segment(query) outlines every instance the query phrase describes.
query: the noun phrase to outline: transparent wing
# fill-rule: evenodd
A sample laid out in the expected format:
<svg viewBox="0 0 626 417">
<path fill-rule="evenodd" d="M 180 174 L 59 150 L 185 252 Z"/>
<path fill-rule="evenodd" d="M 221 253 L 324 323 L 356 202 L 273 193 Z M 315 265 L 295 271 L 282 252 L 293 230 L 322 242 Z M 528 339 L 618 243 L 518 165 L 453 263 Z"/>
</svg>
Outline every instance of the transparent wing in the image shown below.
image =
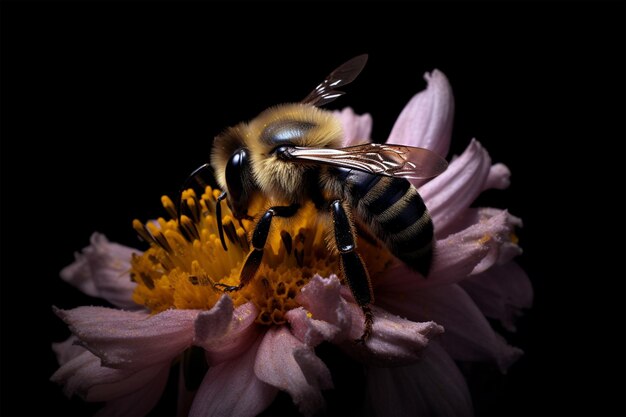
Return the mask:
<svg viewBox="0 0 626 417">
<path fill-rule="evenodd" d="M 310 104 L 314 106 L 321 106 L 334 100 L 345 93 L 334 89 L 352 82 L 357 77 L 364 67 L 367 61 L 368 56 L 364 54 L 351 59 L 340 66 L 327 76 L 325 80 L 316 87 L 301 103 Z"/>
<path fill-rule="evenodd" d="M 370 143 L 338 149 L 324 148 L 314 148 L 294 147 L 285 151 L 284 159 L 316 162 L 329 165 L 351 168 L 374 174 L 411 179 L 425 179 L 434 177 L 442 173 L 447 167 L 447 161 L 428 149 L 402 145 Z"/>
</svg>

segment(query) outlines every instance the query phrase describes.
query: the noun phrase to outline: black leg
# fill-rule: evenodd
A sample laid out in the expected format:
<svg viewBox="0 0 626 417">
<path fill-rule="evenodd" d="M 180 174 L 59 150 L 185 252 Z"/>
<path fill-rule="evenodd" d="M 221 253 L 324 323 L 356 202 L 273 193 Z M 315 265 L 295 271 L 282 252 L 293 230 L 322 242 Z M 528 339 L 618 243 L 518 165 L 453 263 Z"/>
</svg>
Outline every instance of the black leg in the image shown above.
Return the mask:
<svg viewBox="0 0 626 417">
<path fill-rule="evenodd" d="M 291 217 L 296 214 L 301 205 L 295 203 L 288 206 L 275 206 L 268 209 L 257 223 L 253 232 L 251 244 L 252 242 L 253 250 L 247 256 L 240 274 L 240 283 L 236 286 L 229 286 L 224 284 L 216 283 L 215 286 L 223 288 L 224 291 L 233 291 L 241 289 L 253 279 L 261 263 L 267 238 L 268 237 L 273 217 Z"/>
<path fill-rule="evenodd" d="M 369 275 L 361 258 L 355 250 L 356 246 L 354 230 L 354 226 L 351 221 L 345 209 L 339 200 L 336 200 L 331 203 L 330 207 L 333 218 L 335 243 L 340 255 L 340 265 L 344 276 L 358 305 L 362 308 L 365 316 L 365 327 L 363 335 L 356 341 L 363 343 L 368 339 L 371 334 L 373 322 L 373 316 L 368 305 L 373 302 L 373 293 L 370 280 Z"/>
<path fill-rule="evenodd" d="M 224 250 L 227 251 L 226 243 L 224 238 L 224 234 L 222 220 L 221 205 L 221 201 L 225 199 L 227 194 L 224 190 L 218 197 L 216 203 L 216 219 L 219 236 Z"/>
</svg>

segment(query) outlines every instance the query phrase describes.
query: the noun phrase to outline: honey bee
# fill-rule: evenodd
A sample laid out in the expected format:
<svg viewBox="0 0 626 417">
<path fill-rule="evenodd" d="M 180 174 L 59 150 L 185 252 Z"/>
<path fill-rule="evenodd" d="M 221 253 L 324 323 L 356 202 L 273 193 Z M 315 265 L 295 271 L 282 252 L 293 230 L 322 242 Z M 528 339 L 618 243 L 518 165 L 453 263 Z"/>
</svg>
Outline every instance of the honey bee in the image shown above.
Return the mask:
<svg viewBox="0 0 626 417">
<path fill-rule="evenodd" d="M 360 340 L 365 341 L 372 331 L 373 316 L 369 306 L 374 299 L 370 277 L 357 248 L 357 228 L 363 229 L 378 239 L 393 255 L 424 276 L 428 275 L 434 253 L 433 224 L 425 204 L 415 188 L 407 179 L 422 179 L 437 176 L 447 168 L 447 161 L 428 149 L 400 145 L 371 143 L 341 148 L 343 134 L 339 120 L 329 111 L 318 108 L 344 94 L 336 88 L 352 82 L 366 65 L 367 54 L 349 60 L 332 72 L 302 102 L 275 106 L 264 111 L 251 121 L 228 128 L 214 140 L 209 164 L 202 165 L 195 173 L 212 168 L 216 179 L 223 192 L 218 198 L 216 213 L 218 230 L 223 247 L 227 251 L 222 225 L 221 202 L 226 199 L 235 219 L 254 220 L 254 227 L 251 237 L 251 250 L 243 264 L 238 286 L 216 285 L 227 291 L 241 289 L 253 279 L 261 264 L 272 221 L 275 217 L 288 218 L 296 215 L 305 202 L 312 201 L 321 216 L 330 216 L 332 227 L 329 234 L 329 246 L 337 250 L 342 275 L 365 316 L 365 330 Z M 268 208 L 261 216 L 247 212 L 250 201 L 259 194 L 269 202 L 283 202 Z"/>
</svg>

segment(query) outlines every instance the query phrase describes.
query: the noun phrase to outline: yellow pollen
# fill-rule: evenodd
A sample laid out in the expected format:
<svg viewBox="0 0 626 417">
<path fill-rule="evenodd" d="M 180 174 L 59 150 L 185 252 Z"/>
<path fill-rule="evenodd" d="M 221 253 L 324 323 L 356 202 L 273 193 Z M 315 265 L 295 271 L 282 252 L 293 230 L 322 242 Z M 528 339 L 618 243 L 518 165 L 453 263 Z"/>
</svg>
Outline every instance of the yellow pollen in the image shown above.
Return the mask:
<svg viewBox="0 0 626 417">
<path fill-rule="evenodd" d="M 479 239 L 478 242 L 481 245 L 483 245 L 490 241 L 492 237 L 489 235 L 485 235 Z"/>
<path fill-rule="evenodd" d="M 510 239 L 512 243 L 517 244 L 519 243 L 519 239 L 517 235 L 513 232 L 511 232 L 510 235 Z"/>
<path fill-rule="evenodd" d="M 133 226 L 140 237 L 151 246 L 141 255 L 134 255 L 131 260 L 131 279 L 138 284 L 132 297 L 135 302 L 146 307 L 154 314 L 171 308 L 182 309 L 211 309 L 224 292 L 216 283 L 234 286 L 238 285 L 241 268 L 251 248 L 249 242 L 255 222 L 246 220 L 238 221 L 233 216 L 226 203 L 222 202 L 222 221 L 228 250 L 224 251 L 218 233 L 215 212 L 216 200 L 221 191 L 208 187 L 199 198 L 192 189 L 182 193 L 183 208 L 179 223 L 177 208 L 169 197 L 163 196 L 160 201 L 170 218 L 143 223 L 138 220 L 133 220 Z M 229 293 L 236 307 L 252 300 L 259 312 L 257 322 L 266 325 L 286 323 L 285 313 L 299 306 L 296 297 L 304 285 L 316 274 L 327 276 L 333 273 L 340 275 L 337 255 L 328 249 L 325 237 L 328 220 L 320 216 L 312 203 L 306 203 L 292 219 L 274 218 L 265 248 L 262 262 L 253 280 L 240 290 Z M 391 256 L 359 239 L 359 251 L 367 263 L 371 276 L 385 269 L 391 262 Z M 269 206 L 266 200 L 258 199 L 250 205 L 248 212 L 260 217 Z"/>
</svg>

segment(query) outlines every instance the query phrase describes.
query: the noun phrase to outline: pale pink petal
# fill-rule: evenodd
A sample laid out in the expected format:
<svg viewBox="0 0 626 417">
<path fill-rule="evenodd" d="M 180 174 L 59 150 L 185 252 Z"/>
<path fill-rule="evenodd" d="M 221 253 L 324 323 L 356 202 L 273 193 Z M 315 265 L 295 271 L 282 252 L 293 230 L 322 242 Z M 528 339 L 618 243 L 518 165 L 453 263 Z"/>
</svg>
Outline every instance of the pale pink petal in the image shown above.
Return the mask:
<svg viewBox="0 0 626 417">
<path fill-rule="evenodd" d="M 64 385 L 63 390 L 66 396 L 70 397 L 76 394 L 80 395 L 84 397 L 87 393 L 89 388 L 99 381 L 91 377 L 96 372 L 88 368 L 96 368 L 100 367 L 100 360 L 89 351 L 85 351 L 66 362 L 51 376 L 50 381 Z"/>
<path fill-rule="evenodd" d="M 421 187 L 419 191 L 429 211 L 434 223 L 437 238 L 445 237 L 449 232 L 448 227 L 476 198 L 483 190 L 491 168 L 490 157 L 481 145 L 473 139 L 468 147 L 461 156 L 452 161 L 447 170 Z"/>
<path fill-rule="evenodd" d="M 334 274 L 327 278 L 324 278 L 316 274 L 301 290 L 297 296 L 296 301 L 306 308 L 312 314 L 312 318 L 330 323 L 341 329 L 347 329 L 350 325 L 351 318 L 346 309 L 347 305 L 340 292 L 342 287 L 338 277 Z"/>
<path fill-rule="evenodd" d="M 107 404 L 94 415 L 98 416 L 116 417 L 139 416 L 145 416 L 156 405 L 162 394 L 165 388 L 169 374 L 169 366 L 164 366 L 160 372 L 143 386 L 137 390 L 125 396 L 114 399 L 106 403 Z"/>
<path fill-rule="evenodd" d="M 69 397 L 75 394 L 79 395 L 88 401 L 106 401 L 127 395 L 143 387 L 151 381 L 165 369 L 169 369 L 169 362 L 156 364 L 142 369 L 118 369 L 102 366 L 100 358 L 88 351 L 84 352 L 60 367 L 51 377 L 51 381 L 64 385 L 64 393 Z"/>
<path fill-rule="evenodd" d="M 195 323 L 195 331 L 194 344 L 201 346 L 204 343 L 209 342 L 224 335 L 228 330 L 232 323 L 234 309 L 233 302 L 229 295 L 224 294 L 210 310 L 206 311 L 202 311 L 197 315 Z"/>
<path fill-rule="evenodd" d="M 323 341 L 334 341 L 338 336 L 342 336 L 341 328 L 333 324 L 321 320 L 317 320 L 310 317 L 311 313 L 307 311 L 304 308 L 301 307 L 288 311 L 285 316 L 289 323 L 294 336 L 308 346 L 315 347 Z"/>
<path fill-rule="evenodd" d="M 203 380 L 196 395 L 189 413 L 189 417 L 234 416 L 255 416 L 269 406 L 275 397 L 278 391 L 275 387 L 267 384 L 259 379 L 254 372 L 254 365 L 258 349 L 262 337 L 258 337 L 256 342 L 241 356 L 210 367 Z"/>
<path fill-rule="evenodd" d="M 430 279 L 431 274 L 429 274 L 429 278 L 425 280 L 422 275 L 416 272 L 402 262 L 398 261 L 393 264 L 383 272 L 372 277 L 372 282 L 375 294 L 382 288 L 389 291 L 408 291 L 422 288 Z"/>
<path fill-rule="evenodd" d="M 344 135 L 344 139 L 342 143 L 342 147 L 351 146 L 369 142 L 371 133 L 372 123 L 372 119 L 369 114 L 357 115 L 351 108 L 347 107 L 340 111 L 334 111 L 333 114 L 340 120 Z"/>
<path fill-rule="evenodd" d="M 393 266 L 383 274 L 375 277 L 374 282 L 377 288 L 395 291 L 405 291 L 451 284 L 466 279 L 469 275 L 483 272 L 495 264 L 500 264 L 519 254 L 522 250 L 510 240 L 515 226 L 520 224 L 518 219 L 506 211 L 494 209 L 469 209 L 467 215 L 457 223 L 468 227 L 461 231 L 450 235 L 443 240 L 438 239 L 432 269 L 427 280 L 404 264 L 400 263 Z"/>
<path fill-rule="evenodd" d="M 520 266 L 513 262 L 502 265 L 496 266 L 480 274 L 472 276 L 460 284 L 472 298 L 481 311 L 488 317 L 498 319 L 507 330 L 515 332 L 515 319 L 521 315 L 522 309 L 527 309 L 532 306 L 533 298 L 533 291 L 531 283 L 526 274 Z"/>
<path fill-rule="evenodd" d="M 316 355 L 314 350 L 307 346 L 302 346 L 300 347 L 296 347 L 293 352 L 294 358 L 302 371 L 309 385 L 321 389 L 332 389 L 333 385 L 332 378 L 329 370 L 320 358 Z"/>
<path fill-rule="evenodd" d="M 397 367 L 371 367 L 367 369 L 367 391 L 366 397 L 369 416 L 473 416 L 471 398 L 467 386 L 463 377 L 454 362 L 444 350 L 435 343 L 431 343 L 424 353 L 423 359 L 409 366 Z"/>
<path fill-rule="evenodd" d="M 273 386 L 289 393 L 301 412 L 306 415 L 310 415 L 322 408 L 325 404 L 320 389 L 329 388 L 332 384 L 329 371 L 321 360 L 312 360 L 311 356 L 301 351 L 303 349 L 311 349 L 294 337 L 286 326 L 271 327 L 264 336 L 258 351 L 254 366 L 254 371 L 259 379 Z"/>
<path fill-rule="evenodd" d="M 464 277 L 470 274 L 476 274 L 486 270 L 497 262 L 509 261 L 511 255 L 518 255 L 521 251 L 510 239 L 515 226 L 520 224 L 517 219 L 506 211 L 495 209 L 476 210 L 477 217 L 473 224 L 460 232 L 450 235 L 446 238 L 437 242 L 437 251 L 433 264 L 432 273 L 429 277 L 429 281 L 440 283 L 453 282 L 454 277 Z M 468 266 L 472 266 L 471 270 L 467 270 Z"/>
<path fill-rule="evenodd" d="M 522 351 L 507 344 L 505 340 L 494 331 L 476 305 L 465 291 L 456 284 L 443 286 L 407 292 L 380 291 L 377 295 L 377 303 L 390 311 L 416 321 L 434 321 L 444 327 L 445 332 L 438 340 L 455 360 L 474 361 L 495 361 L 503 372 L 522 355 Z"/>
<path fill-rule="evenodd" d="M 457 233 L 480 223 L 484 223 L 495 217 L 500 216 L 504 213 L 504 226 L 506 230 L 501 231 L 502 239 L 502 246 L 512 242 L 511 240 L 516 228 L 519 228 L 523 226 L 521 219 L 508 213 L 508 211 L 494 208 L 488 208 L 483 207 L 479 208 L 469 208 L 460 213 L 455 220 L 451 222 L 448 228 L 451 234 Z M 513 256 L 517 256 L 522 252 L 518 246 L 513 252 Z M 502 263 L 503 256 L 499 256 L 500 263 Z M 512 258 L 505 256 L 508 260 Z"/>
<path fill-rule="evenodd" d="M 491 166 L 487 179 L 483 187 L 483 191 L 490 189 L 496 189 L 503 190 L 509 187 L 510 183 L 510 171 L 507 166 L 501 163 L 498 163 Z"/>
<path fill-rule="evenodd" d="M 427 82 L 427 88 L 413 97 L 405 107 L 399 116 L 389 136 L 387 143 L 402 144 L 430 149 L 443 157 L 447 155 L 451 137 L 454 113 L 454 100 L 451 87 L 445 75 L 440 70 L 434 70 L 431 74 L 425 73 L 424 78 Z"/>
<path fill-rule="evenodd" d="M 52 348 L 57 358 L 58 365 L 63 365 L 72 359 L 78 356 L 86 351 L 85 348 L 77 344 L 78 340 L 73 334 L 69 338 L 62 342 L 52 344 Z"/>
<path fill-rule="evenodd" d="M 62 279 L 91 296 L 102 298 L 121 308 L 132 309 L 141 308 L 132 299 L 132 294 L 136 285 L 129 277 L 131 254 L 142 254 L 138 250 L 114 243 L 109 242 L 105 236 L 95 232 L 91 237 L 89 246 L 85 247 L 81 253 L 76 253 L 74 262 L 62 270 L 60 274 Z"/>
<path fill-rule="evenodd" d="M 167 380 L 170 367 L 170 362 L 156 364 L 131 373 L 131 371 L 108 368 L 100 366 L 97 371 L 91 375 L 100 382 L 90 388 L 85 398 L 88 401 L 92 402 L 109 401 L 113 399 L 122 397 L 146 386 L 151 385 L 153 381 L 157 380 L 162 377 L 164 381 Z M 119 374 L 128 374 L 122 379 L 118 379 Z M 158 392 L 156 397 L 160 396 L 160 392 Z M 100 373 L 99 377 L 94 376 Z M 104 376 L 110 376 L 108 379 Z"/>
<path fill-rule="evenodd" d="M 169 310 L 153 315 L 145 313 L 131 312 L 101 307 L 81 307 L 70 310 L 55 309 L 55 313 L 68 324 L 71 331 L 79 338 L 82 345 L 101 358 L 102 364 L 109 367 L 134 369 L 141 368 L 157 363 L 170 360 L 191 345 L 194 332 L 194 322 L 199 310 Z"/>
<path fill-rule="evenodd" d="M 374 319 L 372 333 L 365 344 L 355 343 L 354 341 L 360 338 L 364 329 L 364 316 L 360 308 L 354 304 L 349 304 L 349 309 L 353 317 L 352 326 L 349 333 L 350 339 L 341 344 L 342 348 L 355 358 L 369 365 L 378 366 L 397 366 L 409 364 L 418 360 L 431 339 L 437 336 L 443 332 L 443 328 L 432 321 L 428 322 L 413 322 L 393 315 L 380 308 L 373 306 Z"/>
<path fill-rule="evenodd" d="M 206 352 L 206 358 L 209 365 L 214 365 L 222 362 L 227 361 L 239 356 L 248 350 L 251 345 L 257 338 L 261 330 L 254 322 L 259 312 L 251 301 L 238 307 L 229 316 L 221 312 L 218 314 L 211 314 L 212 310 L 209 312 L 200 314 L 196 323 L 196 335 L 194 344 L 203 348 Z M 221 330 L 213 332 L 209 329 L 213 326 Z M 224 330 L 224 324 L 228 325 Z M 218 323 L 221 319 L 224 322 Z M 223 297 L 220 302 L 225 299 Z"/>
</svg>

